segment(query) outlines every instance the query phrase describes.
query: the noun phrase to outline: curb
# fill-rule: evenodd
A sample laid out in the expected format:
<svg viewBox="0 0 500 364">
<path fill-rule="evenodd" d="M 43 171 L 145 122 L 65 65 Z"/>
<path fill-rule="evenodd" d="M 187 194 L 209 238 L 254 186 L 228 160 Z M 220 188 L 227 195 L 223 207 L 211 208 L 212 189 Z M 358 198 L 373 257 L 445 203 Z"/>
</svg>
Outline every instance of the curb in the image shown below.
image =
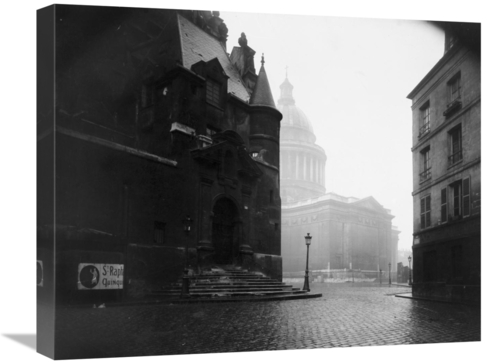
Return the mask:
<svg viewBox="0 0 500 364">
<path fill-rule="evenodd" d="M 395 297 L 422 301 L 450 304 L 460 305 L 475 306 L 479 306 L 480 308 L 480 302 L 467 302 L 451 301 L 435 299 L 423 297 L 415 297 L 410 293 L 405 293 L 401 294 L 396 294 Z"/>
<path fill-rule="evenodd" d="M 119 302 L 113 302 L 105 303 L 105 308 L 129 306 L 157 305 L 188 304 L 224 303 L 245 302 L 279 301 L 305 299 L 310 299 L 322 297 L 322 293 L 305 293 L 307 294 L 278 296 L 246 297 L 236 298 L 238 297 L 224 297 L 195 299 L 186 298 L 182 299 L 164 300 L 135 301 Z M 95 308 L 90 304 L 88 305 L 67 305 L 61 307 L 68 308 Z"/>
</svg>

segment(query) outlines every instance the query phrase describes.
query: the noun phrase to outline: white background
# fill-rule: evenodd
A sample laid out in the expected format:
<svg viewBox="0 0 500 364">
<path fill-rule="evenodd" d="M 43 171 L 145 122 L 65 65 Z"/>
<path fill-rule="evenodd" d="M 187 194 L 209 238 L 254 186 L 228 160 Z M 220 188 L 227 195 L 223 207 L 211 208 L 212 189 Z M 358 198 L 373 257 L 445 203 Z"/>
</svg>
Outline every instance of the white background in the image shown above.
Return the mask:
<svg viewBox="0 0 500 364">
<path fill-rule="evenodd" d="M 498 116 L 493 114 L 498 102 L 498 60 L 498 20 L 493 16 L 499 13 L 491 1 L 429 1 L 409 2 L 381 0 L 373 1 L 327 2 L 313 1 L 289 2 L 253 1 L 251 6 L 244 7 L 233 1 L 182 1 L 122 1 L 115 3 L 109 1 L 95 2 L 82 0 L 64 2 L 68 4 L 201 9 L 225 11 L 241 11 L 374 18 L 446 20 L 481 22 L 483 38 L 482 98 L 483 176 L 482 180 L 483 230 L 482 246 L 483 296 L 483 341 L 476 343 L 312 350 L 248 353 L 107 359 L 107 362 L 158 363 L 167 360 L 171 363 L 194 363 L 201 360 L 206 363 L 250 362 L 287 360 L 294 363 L 319 361 L 323 362 L 412 363 L 447 361 L 457 363 L 492 362 L 497 355 L 493 350 L 498 338 L 496 327 L 498 323 L 498 269 L 494 268 L 500 264 L 499 240 L 494 231 L 496 217 L 494 207 L 499 199 L 491 187 L 495 183 L 498 153 L 495 143 L 498 130 Z M 31 347 L 11 339 L 8 335 L 34 335 L 36 331 L 35 277 L 36 243 L 36 171 L 36 130 L 35 126 L 36 74 L 36 9 L 49 5 L 49 2 L 33 1 L 29 3 L 10 2 L 2 8 L 1 34 L 2 58 L 2 122 L 3 140 L 0 146 L 2 167 L 0 195 L 3 245 L 0 276 L 2 284 L 0 331 L 0 356 L 3 362 L 12 363 L 23 362 L 36 363 L 49 361 Z M 277 98 L 275 83 L 280 83 L 282 76 L 273 74 L 273 92 Z M 410 123 L 411 117 L 408 106 L 408 116 L 401 123 Z M 288 69 L 292 84 L 298 83 L 292 78 L 292 69 Z M 247 32 L 250 47 L 252 35 Z M 261 50 L 254 48 L 260 54 Z"/>
</svg>

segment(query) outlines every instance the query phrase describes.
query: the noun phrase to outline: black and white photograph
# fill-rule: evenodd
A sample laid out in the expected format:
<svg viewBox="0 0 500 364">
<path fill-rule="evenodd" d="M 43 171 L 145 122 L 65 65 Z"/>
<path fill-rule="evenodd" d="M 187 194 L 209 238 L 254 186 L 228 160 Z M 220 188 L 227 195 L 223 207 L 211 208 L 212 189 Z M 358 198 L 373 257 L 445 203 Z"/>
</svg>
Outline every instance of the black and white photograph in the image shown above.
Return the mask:
<svg viewBox="0 0 500 364">
<path fill-rule="evenodd" d="M 45 4 L 37 0 L 36 6 L 11 10 L 12 16 L 30 13 L 27 84 L 19 80 L 6 95 L 29 93 L 30 112 L 24 116 L 22 102 L 9 113 L 13 137 L 3 152 L 12 181 L 7 181 L 5 217 L 9 248 L 3 278 L 10 277 L 2 310 L 5 324 L 0 347 L 11 346 L 8 356 L 62 360 L 81 359 L 206 362 L 305 361 L 394 362 L 489 361 L 488 344 L 492 343 L 490 304 L 494 305 L 495 252 L 490 189 L 495 177 L 481 169 L 481 154 L 486 155 L 487 167 L 495 164 L 490 112 L 482 131 L 482 90 L 492 106 L 495 80 L 489 72 L 495 59 L 489 52 L 498 31 L 489 27 L 488 5 L 482 11 L 454 11 L 454 7 L 471 2 L 448 2 L 427 11 L 415 3 L 386 12 L 363 6 L 338 7 L 322 2 L 306 4 L 233 4 L 226 2 L 141 2 Z M 21 41 L 5 46 L 14 54 Z M 485 207 L 488 224 L 481 223 Z"/>
</svg>

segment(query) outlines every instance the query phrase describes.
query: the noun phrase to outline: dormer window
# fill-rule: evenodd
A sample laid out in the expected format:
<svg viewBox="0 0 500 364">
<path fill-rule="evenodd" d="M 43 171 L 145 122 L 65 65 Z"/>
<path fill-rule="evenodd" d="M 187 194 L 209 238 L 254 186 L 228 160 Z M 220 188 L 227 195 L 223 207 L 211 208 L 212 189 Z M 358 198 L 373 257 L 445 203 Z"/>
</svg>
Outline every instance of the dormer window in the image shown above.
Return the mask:
<svg viewBox="0 0 500 364">
<path fill-rule="evenodd" d="M 215 106 L 216 106 L 220 107 L 221 103 L 221 84 L 211 79 L 207 79 L 206 82 L 206 98 L 207 102 Z"/>
<path fill-rule="evenodd" d="M 203 61 L 200 61 L 191 66 L 192 71 L 202 77 L 205 81 L 205 95 L 207 103 L 217 108 L 222 109 L 225 107 L 225 96 L 227 93 L 227 81 L 229 78 L 225 72 L 217 57 L 207 62 Z"/>
<path fill-rule="evenodd" d="M 445 52 L 449 51 L 452 48 L 458 43 L 458 38 L 455 34 L 448 32 L 446 32 L 445 37 Z"/>
</svg>

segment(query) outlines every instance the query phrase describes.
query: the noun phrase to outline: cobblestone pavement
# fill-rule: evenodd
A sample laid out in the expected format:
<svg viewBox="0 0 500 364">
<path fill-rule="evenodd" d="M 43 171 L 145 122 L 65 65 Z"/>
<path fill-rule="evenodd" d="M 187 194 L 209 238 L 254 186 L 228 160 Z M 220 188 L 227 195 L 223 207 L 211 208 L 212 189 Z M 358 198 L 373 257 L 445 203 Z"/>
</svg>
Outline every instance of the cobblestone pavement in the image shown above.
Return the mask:
<svg viewBox="0 0 500 364">
<path fill-rule="evenodd" d="M 355 283 L 335 284 L 314 284 L 311 288 L 312 292 L 322 292 L 324 297 L 306 300 L 204 304 L 130 306 L 101 309 L 79 308 L 63 308 L 58 312 L 57 349 L 61 358 L 75 358 L 227 352 L 358 346 L 480 341 L 480 308 L 475 307 L 414 300 L 395 297 L 394 294 L 410 292 L 408 287 Z"/>
</svg>

